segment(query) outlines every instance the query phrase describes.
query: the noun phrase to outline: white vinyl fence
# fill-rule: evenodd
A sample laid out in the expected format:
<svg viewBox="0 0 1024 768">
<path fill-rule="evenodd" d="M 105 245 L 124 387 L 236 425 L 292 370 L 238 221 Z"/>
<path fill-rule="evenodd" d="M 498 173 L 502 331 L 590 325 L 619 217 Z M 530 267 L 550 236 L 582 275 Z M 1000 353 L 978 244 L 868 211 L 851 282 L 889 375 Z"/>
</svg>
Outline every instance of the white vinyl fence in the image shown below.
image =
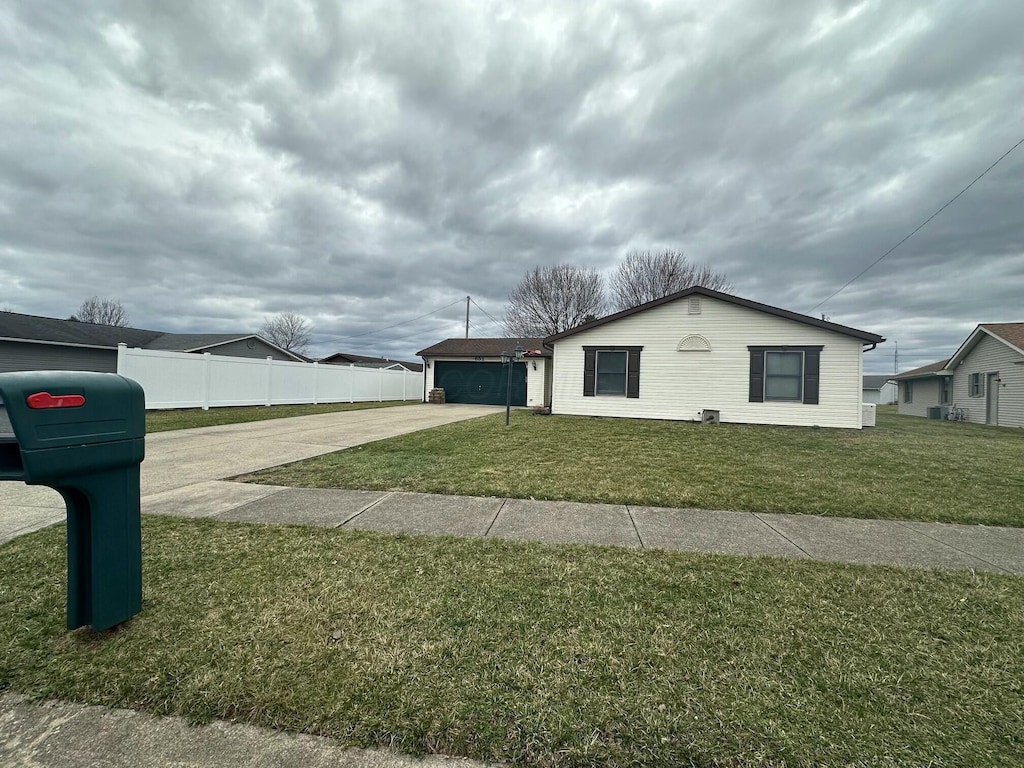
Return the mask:
<svg viewBox="0 0 1024 768">
<path fill-rule="evenodd" d="M 414 372 L 312 363 L 289 362 L 189 353 L 155 351 L 131 348 L 121 343 L 118 349 L 117 372 L 138 382 L 145 390 L 146 409 L 166 409 L 200 407 L 204 409 L 225 406 L 409 400 L 422 400 L 423 374 Z"/>
</svg>

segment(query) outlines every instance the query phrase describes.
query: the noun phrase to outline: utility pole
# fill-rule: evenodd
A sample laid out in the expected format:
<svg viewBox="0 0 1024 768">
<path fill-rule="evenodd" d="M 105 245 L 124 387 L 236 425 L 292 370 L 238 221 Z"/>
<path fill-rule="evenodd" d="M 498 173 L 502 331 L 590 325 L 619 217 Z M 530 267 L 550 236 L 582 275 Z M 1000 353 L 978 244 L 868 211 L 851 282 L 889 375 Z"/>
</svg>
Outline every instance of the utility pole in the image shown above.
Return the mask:
<svg viewBox="0 0 1024 768">
<path fill-rule="evenodd" d="M 894 340 L 894 376 L 899 374 L 898 349 L 898 340 Z"/>
<path fill-rule="evenodd" d="M 465 338 L 469 339 L 469 324 L 470 304 L 471 298 L 467 294 L 466 301 L 466 309 L 465 332 Z"/>
</svg>

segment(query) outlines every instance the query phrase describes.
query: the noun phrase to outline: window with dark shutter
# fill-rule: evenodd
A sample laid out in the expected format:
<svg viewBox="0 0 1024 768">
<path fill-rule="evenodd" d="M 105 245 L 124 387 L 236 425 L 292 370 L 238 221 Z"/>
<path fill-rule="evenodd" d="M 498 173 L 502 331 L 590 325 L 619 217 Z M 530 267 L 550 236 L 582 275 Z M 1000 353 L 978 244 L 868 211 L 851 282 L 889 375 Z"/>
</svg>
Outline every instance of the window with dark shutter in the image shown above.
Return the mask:
<svg viewBox="0 0 1024 768">
<path fill-rule="evenodd" d="M 640 349 L 635 349 L 628 352 L 627 384 L 626 395 L 629 398 L 639 398 L 640 364 Z"/>
<path fill-rule="evenodd" d="M 584 375 L 583 392 L 584 396 L 595 396 L 596 372 L 596 350 L 592 348 L 585 348 L 584 353 Z"/>
<path fill-rule="evenodd" d="M 640 354 L 642 347 L 584 347 L 584 396 L 616 396 L 634 398 L 639 398 Z"/>
<path fill-rule="evenodd" d="M 749 402 L 764 402 L 764 350 L 760 348 L 750 348 L 749 398 Z"/>
<path fill-rule="evenodd" d="M 803 404 L 819 404 L 819 380 L 820 358 L 820 348 L 809 347 L 804 350 L 804 366 L 803 399 Z"/>
<path fill-rule="evenodd" d="M 969 397 L 982 397 L 982 381 L 980 373 L 971 373 L 969 379 Z"/>
<path fill-rule="evenodd" d="M 821 346 L 793 346 L 759 347 L 748 347 L 750 355 L 749 382 L 749 402 L 795 402 L 807 404 L 819 404 Z"/>
</svg>

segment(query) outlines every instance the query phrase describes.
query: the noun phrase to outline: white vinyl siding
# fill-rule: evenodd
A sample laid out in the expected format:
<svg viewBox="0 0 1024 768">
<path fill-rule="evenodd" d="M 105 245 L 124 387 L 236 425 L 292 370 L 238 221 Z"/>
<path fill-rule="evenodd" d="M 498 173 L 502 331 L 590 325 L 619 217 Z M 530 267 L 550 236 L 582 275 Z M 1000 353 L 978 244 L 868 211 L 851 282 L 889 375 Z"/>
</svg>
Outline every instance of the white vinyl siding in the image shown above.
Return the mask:
<svg viewBox="0 0 1024 768">
<path fill-rule="evenodd" d="M 998 426 L 1024 427 L 1024 356 L 997 339 L 985 334 L 954 370 L 953 399 L 955 407 L 967 409 L 969 421 L 981 424 L 986 423 L 987 374 L 998 372 L 1001 380 L 998 401 Z M 969 379 L 972 372 L 981 374 L 981 397 L 969 397 Z"/>
<path fill-rule="evenodd" d="M 860 428 L 863 366 L 862 342 L 848 336 L 703 296 L 700 315 L 689 314 L 687 300 L 670 302 L 555 342 L 552 407 L 554 413 L 699 421 L 702 409 L 720 410 L 722 422 L 755 423 Z M 819 405 L 773 401 L 761 403 L 749 402 L 750 346 L 786 346 L 822 346 L 820 361 Z M 584 346 L 601 347 L 641 346 L 639 398 L 591 397 L 583 396 Z M 695 352 L 677 350 L 681 340 L 690 335 L 700 335 L 708 341 L 711 351 Z"/>
<path fill-rule="evenodd" d="M 898 414 L 903 415 L 926 417 L 928 408 L 940 405 L 940 377 L 936 376 L 899 381 Z M 906 402 L 905 395 L 905 387 L 909 382 L 912 386 L 912 402 Z"/>
</svg>

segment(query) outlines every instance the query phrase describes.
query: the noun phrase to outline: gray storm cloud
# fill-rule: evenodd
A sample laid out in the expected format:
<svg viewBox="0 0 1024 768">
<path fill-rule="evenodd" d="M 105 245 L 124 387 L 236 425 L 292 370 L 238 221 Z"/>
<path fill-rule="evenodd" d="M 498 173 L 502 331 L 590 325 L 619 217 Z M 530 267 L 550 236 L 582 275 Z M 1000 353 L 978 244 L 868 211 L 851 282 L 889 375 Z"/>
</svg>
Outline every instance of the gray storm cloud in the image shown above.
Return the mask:
<svg viewBox="0 0 1024 768">
<path fill-rule="evenodd" d="M 490 2 L 389 4 L 320 2 L 223 3 L 219 4 L 24 2 L 0 9 L 0 273 L 5 307 L 64 318 L 93 293 L 122 300 L 135 325 L 181 331 L 257 330 L 265 314 L 294 310 L 313 320 L 317 353 L 346 349 L 400 358 L 462 329 L 462 305 L 377 334 L 372 331 L 441 308 L 468 294 L 499 321 L 511 286 L 534 265 L 567 262 L 609 271 L 629 248 L 674 247 L 729 274 L 739 295 L 805 313 L 904 237 L 1024 135 L 1023 5 L 997 2 L 855 3 L 589 3 L 584 6 Z M 899 340 L 903 369 L 948 356 L 977 322 L 1023 321 L 1024 253 L 1024 155 L 1021 148 L 912 239 L 814 313 Z M 885 345 L 865 359 L 868 370 L 891 371 L 892 349 Z M 474 334 L 500 335 L 500 326 L 473 307 Z"/>
</svg>

